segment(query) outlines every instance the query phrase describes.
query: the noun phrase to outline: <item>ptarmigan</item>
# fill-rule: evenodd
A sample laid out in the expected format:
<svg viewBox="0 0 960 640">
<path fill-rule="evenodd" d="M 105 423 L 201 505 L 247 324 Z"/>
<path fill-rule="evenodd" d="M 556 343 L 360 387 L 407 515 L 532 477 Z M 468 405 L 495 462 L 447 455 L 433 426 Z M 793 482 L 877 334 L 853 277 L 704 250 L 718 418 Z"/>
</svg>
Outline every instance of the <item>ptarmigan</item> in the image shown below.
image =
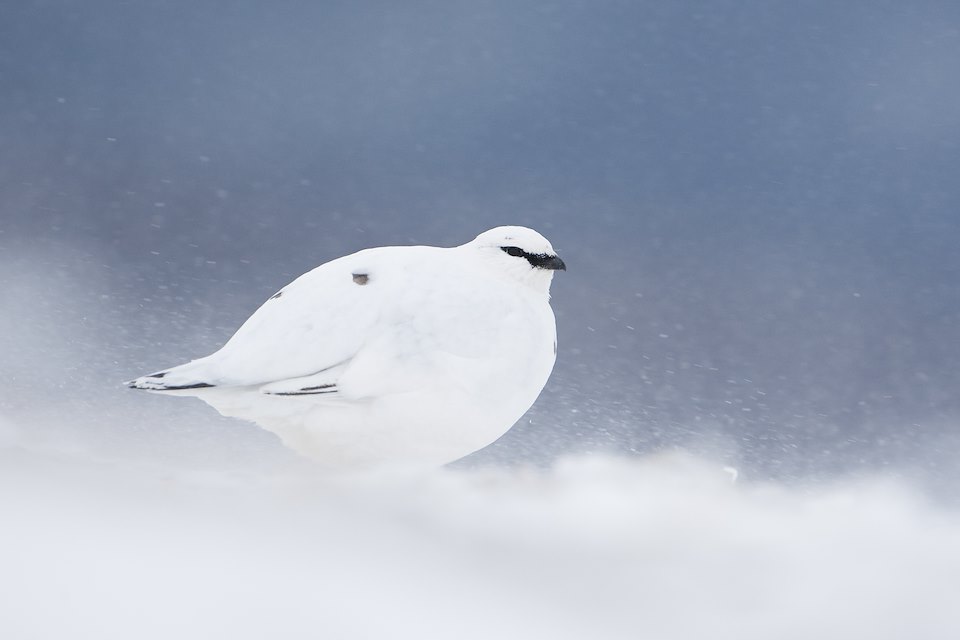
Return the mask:
<svg viewBox="0 0 960 640">
<path fill-rule="evenodd" d="M 399 246 L 368 249 L 325 263 L 293 281 L 266 301 L 219 351 L 203 358 L 129 381 L 129 387 L 201 398 L 224 415 L 250 420 L 277 434 L 289 447 L 334 469 L 446 464 L 484 447 L 503 435 L 533 404 L 551 375 L 556 356 L 556 326 L 548 295 L 554 271 L 566 268 L 546 238 L 529 228 L 508 225 L 484 232 L 472 241 L 458 247 Z"/>
</svg>

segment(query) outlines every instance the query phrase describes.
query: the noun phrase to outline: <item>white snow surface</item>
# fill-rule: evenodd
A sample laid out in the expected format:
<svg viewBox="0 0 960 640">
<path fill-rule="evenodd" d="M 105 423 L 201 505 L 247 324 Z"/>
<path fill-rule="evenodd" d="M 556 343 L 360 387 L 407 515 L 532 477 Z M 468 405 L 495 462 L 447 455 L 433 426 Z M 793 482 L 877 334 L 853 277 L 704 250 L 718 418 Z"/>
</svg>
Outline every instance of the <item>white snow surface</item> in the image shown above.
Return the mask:
<svg viewBox="0 0 960 640">
<path fill-rule="evenodd" d="M 577 455 L 548 468 L 448 468 L 413 476 L 324 477 L 257 427 L 217 417 L 198 403 L 135 393 L 115 384 L 132 365 L 155 357 L 156 347 L 131 340 L 133 325 L 163 337 L 166 318 L 129 302 L 79 255 L 65 256 L 66 267 L 51 275 L 35 270 L 36 250 L 18 257 L 0 256 L 0 292 L 18 314 L 0 314 L 5 381 L 0 424 L 0 639 L 284 639 L 423 638 L 718 640 L 944 639 L 960 637 L 960 514 L 890 475 L 790 486 L 756 482 L 746 470 L 732 483 L 734 459 L 720 452 L 714 460 L 671 455 L 631 458 Z M 198 325 L 191 345 L 209 344 L 210 330 Z M 182 333 L 195 324 L 184 319 Z"/>
<path fill-rule="evenodd" d="M 9 437 L 0 452 L 0 603 L 0 636 L 7 638 L 139 638 L 489 638 L 810 639 L 960 638 L 960 544 L 960 516 L 889 478 L 850 480 L 822 486 L 792 487 L 736 481 L 718 463 L 677 454 L 631 459 L 586 455 L 560 460 L 551 469 L 445 469 L 417 475 L 325 477 L 305 466 L 243 472 L 182 470 L 26 447 Z"/>
</svg>

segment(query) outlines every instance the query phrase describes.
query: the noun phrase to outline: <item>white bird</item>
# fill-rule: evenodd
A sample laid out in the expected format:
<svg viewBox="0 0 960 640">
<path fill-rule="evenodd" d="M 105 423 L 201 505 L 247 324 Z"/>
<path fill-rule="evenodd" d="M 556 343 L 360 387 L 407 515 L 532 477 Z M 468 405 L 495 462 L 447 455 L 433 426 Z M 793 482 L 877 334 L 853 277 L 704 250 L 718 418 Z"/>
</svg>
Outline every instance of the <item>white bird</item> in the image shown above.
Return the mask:
<svg viewBox="0 0 960 640">
<path fill-rule="evenodd" d="M 531 228 L 508 226 L 487 230 L 472 241 L 458 247 L 399 246 L 367 249 L 326 263 L 295 279 L 264 303 L 220 350 L 204 358 L 129 381 L 129 387 L 201 398 L 224 415 L 250 420 L 278 435 L 287 446 L 332 468 L 355 469 L 381 466 L 441 465 L 465 456 L 493 442 L 513 426 L 536 400 L 551 374 L 556 359 L 556 326 L 548 294 L 554 272 L 566 268 L 548 240 Z"/>
</svg>

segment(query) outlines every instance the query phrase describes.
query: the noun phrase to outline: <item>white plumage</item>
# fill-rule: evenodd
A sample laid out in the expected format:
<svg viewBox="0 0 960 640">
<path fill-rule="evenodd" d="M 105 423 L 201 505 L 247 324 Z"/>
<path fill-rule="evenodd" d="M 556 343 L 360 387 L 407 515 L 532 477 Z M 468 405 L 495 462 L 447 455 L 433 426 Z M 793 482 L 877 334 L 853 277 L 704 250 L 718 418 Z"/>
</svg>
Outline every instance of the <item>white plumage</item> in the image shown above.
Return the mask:
<svg viewBox="0 0 960 640">
<path fill-rule="evenodd" d="M 261 306 L 220 350 L 209 356 L 128 382 L 134 388 L 199 397 L 225 415 L 248 419 L 277 434 L 290 447 L 333 468 L 359 468 L 382 465 L 438 465 L 455 460 L 488 445 L 508 430 L 534 403 L 552 371 L 556 353 L 556 323 L 548 300 L 553 271 L 566 268 L 545 237 L 528 228 L 511 226 L 491 229 L 467 244 L 451 248 L 417 246 L 372 248 L 325 263 L 293 281 Z"/>
</svg>

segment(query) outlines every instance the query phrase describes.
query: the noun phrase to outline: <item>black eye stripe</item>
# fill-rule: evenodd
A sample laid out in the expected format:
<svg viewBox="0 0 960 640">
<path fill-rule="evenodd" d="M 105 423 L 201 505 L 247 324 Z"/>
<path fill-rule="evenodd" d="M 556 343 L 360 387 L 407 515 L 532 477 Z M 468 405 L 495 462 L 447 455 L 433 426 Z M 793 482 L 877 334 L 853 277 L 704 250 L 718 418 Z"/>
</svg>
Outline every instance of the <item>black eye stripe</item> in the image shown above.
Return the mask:
<svg viewBox="0 0 960 640">
<path fill-rule="evenodd" d="M 526 259 L 531 267 L 549 270 L 567 270 L 564 262 L 557 256 L 544 253 L 540 254 L 529 253 L 518 247 L 514 246 L 500 246 L 501 250 L 513 257 L 522 257 Z"/>
</svg>

